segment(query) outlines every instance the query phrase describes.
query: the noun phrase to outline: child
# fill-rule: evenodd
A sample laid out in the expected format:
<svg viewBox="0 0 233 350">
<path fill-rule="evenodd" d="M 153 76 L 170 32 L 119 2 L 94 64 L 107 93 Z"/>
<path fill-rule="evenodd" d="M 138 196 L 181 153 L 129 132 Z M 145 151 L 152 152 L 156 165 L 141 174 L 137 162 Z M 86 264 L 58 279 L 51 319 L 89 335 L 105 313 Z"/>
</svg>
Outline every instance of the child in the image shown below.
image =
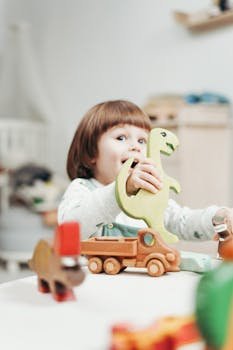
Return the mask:
<svg viewBox="0 0 233 350">
<path fill-rule="evenodd" d="M 132 169 L 127 181 L 127 195 L 133 195 L 141 188 L 155 193 L 161 189 L 163 185 L 158 171 L 153 161 L 146 157 L 146 147 L 147 139 L 151 126 L 149 117 L 136 105 L 127 101 L 117 100 L 98 104 L 88 111 L 78 126 L 69 150 L 67 164 L 67 172 L 72 181 L 65 193 L 58 210 L 58 222 L 77 221 L 81 223 L 83 240 L 91 236 L 110 235 L 134 236 L 139 228 L 146 227 L 144 221 L 131 218 L 120 210 L 115 198 L 115 179 L 119 172 L 123 163 L 131 157 L 135 158 L 136 165 Z M 180 207 L 174 200 L 170 199 L 164 217 L 166 228 L 180 238 L 188 240 L 203 239 L 212 239 L 214 234 L 212 219 L 216 214 L 225 218 L 232 233 L 233 213 L 231 209 L 213 206 L 200 210 L 192 210 L 186 207 Z"/>
</svg>

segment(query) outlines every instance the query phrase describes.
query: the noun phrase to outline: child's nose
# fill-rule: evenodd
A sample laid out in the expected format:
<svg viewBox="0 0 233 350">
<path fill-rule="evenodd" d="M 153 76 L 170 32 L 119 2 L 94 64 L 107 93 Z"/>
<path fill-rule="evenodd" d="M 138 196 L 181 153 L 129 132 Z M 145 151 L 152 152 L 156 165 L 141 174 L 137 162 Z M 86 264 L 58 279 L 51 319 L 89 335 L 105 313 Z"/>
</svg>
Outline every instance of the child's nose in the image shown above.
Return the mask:
<svg viewBox="0 0 233 350">
<path fill-rule="evenodd" d="M 130 151 L 135 151 L 140 152 L 141 150 L 140 146 L 139 145 L 135 143 L 136 144 L 131 144 L 129 148 Z"/>
</svg>

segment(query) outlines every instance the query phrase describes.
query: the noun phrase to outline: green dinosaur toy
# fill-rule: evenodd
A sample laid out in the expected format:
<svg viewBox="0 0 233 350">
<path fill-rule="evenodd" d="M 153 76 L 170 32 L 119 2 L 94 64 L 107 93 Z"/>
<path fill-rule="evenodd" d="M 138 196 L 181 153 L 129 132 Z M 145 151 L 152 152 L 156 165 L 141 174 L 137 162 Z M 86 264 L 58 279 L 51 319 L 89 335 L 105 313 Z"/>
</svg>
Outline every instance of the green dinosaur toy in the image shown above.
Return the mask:
<svg viewBox="0 0 233 350">
<path fill-rule="evenodd" d="M 162 179 L 164 187 L 155 194 L 152 193 L 143 189 L 139 190 L 135 196 L 128 196 L 126 190 L 126 184 L 128 177 L 130 168 L 134 160 L 133 158 L 128 159 L 124 164 L 116 180 L 116 199 L 121 209 L 128 215 L 134 218 L 143 219 L 149 227 L 160 233 L 160 234 L 167 243 L 173 243 L 179 240 L 177 237 L 165 229 L 164 224 L 164 212 L 168 205 L 169 193 L 169 188 L 173 189 L 176 193 L 180 193 L 180 184 L 174 179 L 165 174 L 162 165 L 160 152 L 166 155 L 171 155 L 179 144 L 177 137 L 171 132 L 167 130 L 159 128 L 153 128 L 150 133 L 147 148 L 147 157 L 152 158 L 154 161 Z"/>
</svg>

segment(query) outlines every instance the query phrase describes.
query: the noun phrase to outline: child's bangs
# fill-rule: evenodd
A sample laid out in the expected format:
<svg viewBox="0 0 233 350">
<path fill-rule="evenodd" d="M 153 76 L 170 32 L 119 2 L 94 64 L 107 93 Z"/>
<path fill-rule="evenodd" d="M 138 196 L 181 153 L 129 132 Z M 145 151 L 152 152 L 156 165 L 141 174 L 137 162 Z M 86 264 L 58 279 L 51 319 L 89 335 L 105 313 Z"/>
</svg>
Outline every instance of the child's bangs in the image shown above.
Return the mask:
<svg viewBox="0 0 233 350">
<path fill-rule="evenodd" d="M 120 115 L 115 114 L 110 117 L 112 118 L 106 118 L 103 124 L 103 128 L 105 131 L 110 128 L 121 124 L 126 124 L 133 125 L 146 130 L 150 131 L 151 129 L 151 125 L 150 120 L 148 116 L 142 113 L 143 114 L 134 114 Z"/>
</svg>

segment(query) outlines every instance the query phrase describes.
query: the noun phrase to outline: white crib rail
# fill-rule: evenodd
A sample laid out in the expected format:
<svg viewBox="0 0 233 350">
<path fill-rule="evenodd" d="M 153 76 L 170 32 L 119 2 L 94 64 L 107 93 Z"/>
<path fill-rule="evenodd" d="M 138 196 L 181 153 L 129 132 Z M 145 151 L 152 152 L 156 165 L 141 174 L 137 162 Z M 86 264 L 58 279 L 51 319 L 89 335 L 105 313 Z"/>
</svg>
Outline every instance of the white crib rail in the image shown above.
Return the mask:
<svg viewBox="0 0 233 350">
<path fill-rule="evenodd" d="M 0 119 L 0 165 L 4 167 L 11 168 L 21 165 L 26 162 L 45 163 L 46 147 L 46 124 L 42 122 L 34 121 L 21 120 L 7 119 Z"/>
</svg>

